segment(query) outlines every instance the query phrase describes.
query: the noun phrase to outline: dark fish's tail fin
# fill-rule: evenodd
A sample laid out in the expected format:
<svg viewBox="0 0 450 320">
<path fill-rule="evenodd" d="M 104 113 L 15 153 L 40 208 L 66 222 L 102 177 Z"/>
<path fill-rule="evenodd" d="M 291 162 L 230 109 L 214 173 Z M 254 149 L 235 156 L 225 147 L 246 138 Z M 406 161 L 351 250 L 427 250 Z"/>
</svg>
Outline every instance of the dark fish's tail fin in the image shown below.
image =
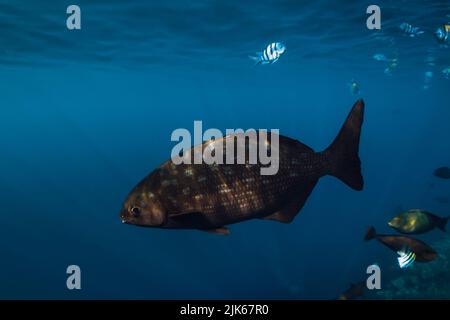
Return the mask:
<svg viewBox="0 0 450 320">
<path fill-rule="evenodd" d="M 376 229 L 372 226 L 371 226 L 366 233 L 365 238 L 364 236 L 364 241 L 368 241 L 374 239 L 376 236 Z"/>
<path fill-rule="evenodd" d="M 445 217 L 447 218 L 440 218 L 437 224 L 437 227 L 441 230 L 445 232 L 446 232 L 446 226 L 448 221 L 450 217 Z"/>
<path fill-rule="evenodd" d="M 339 133 L 333 142 L 324 152 L 329 160 L 331 165 L 330 168 L 330 174 L 336 177 L 355 190 L 363 190 L 363 178 L 361 172 L 361 162 L 358 154 L 359 148 L 360 136 L 364 113 L 364 104 L 363 100 L 358 100 L 354 105 L 344 124 Z"/>
</svg>

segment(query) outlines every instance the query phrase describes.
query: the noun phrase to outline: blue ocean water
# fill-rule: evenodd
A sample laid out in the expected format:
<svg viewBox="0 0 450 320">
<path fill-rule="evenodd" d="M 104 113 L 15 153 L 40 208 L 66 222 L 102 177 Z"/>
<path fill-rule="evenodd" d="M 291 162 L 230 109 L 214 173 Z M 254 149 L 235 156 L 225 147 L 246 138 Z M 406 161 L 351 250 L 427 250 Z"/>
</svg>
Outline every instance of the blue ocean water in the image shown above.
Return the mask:
<svg viewBox="0 0 450 320">
<path fill-rule="evenodd" d="M 373 1 L 224 1 L 158 1 L 76 0 L 81 9 L 82 29 L 70 31 L 66 28 L 66 8 L 74 1 L 0 1 L 0 6 L 0 93 L 1 97 L 0 138 L 0 197 L 2 201 L 0 232 L 0 298 L 117 299 L 334 299 L 352 283 L 366 278 L 366 267 L 376 262 L 383 269 L 396 264 L 395 254 L 375 242 L 362 242 L 367 227 L 372 224 L 381 232 L 391 232 L 386 223 L 397 211 L 418 207 L 446 216 L 450 206 L 435 198 L 450 197 L 449 182 L 432 176 L 434 168 L 450 164 L 449 81 L 441 71 L 450 65 L 450 48 L 440 45 L 433 36 L 434 30 L 450 19 L 449 1 L 376 1 L 381 8 L 382 30 L 368 30 L 366 9 Z M 230 226 L 231 235 L 226 237 L 193 230 L 160 230 L 123 225 L 117 215 L 128 192 L 141 179 L 169 157 L 174 143 L 169 140 L 174 128 L 193 129 L 193 120 L 202 120 L 205 128 L 275 128 L 320 152 L 332 142 L 354 102 L 361 97 L 367 103 L 360 150 L 365 187 L 362 192 L 355 192 L 333 177 L 322 177 L 300 214 L 291 224 L 254 220 Z M 276 40 L 287 45 L 287 52 L 274 65 L 254 66 L 248 57 Z M 82 271 L 82 290 L 66 289 L 67 265 L 78 264 Z M 422 28 L 426 32 L 413 38 L 403 34 L 398 27 L 403 21 Z M 385 73 L 386 63 L 372 59 L 379 52 L 399 62 L 389 75 Z M 441 239 L 444 233 L 434 231 L 420 238 L 432 242 Z M 360 93 L 353 96 L 348 85 L 353 78 L 359 83 Z M 429 71 L 434 72 L 425 90 L 425 73 Z"/>
</svg>

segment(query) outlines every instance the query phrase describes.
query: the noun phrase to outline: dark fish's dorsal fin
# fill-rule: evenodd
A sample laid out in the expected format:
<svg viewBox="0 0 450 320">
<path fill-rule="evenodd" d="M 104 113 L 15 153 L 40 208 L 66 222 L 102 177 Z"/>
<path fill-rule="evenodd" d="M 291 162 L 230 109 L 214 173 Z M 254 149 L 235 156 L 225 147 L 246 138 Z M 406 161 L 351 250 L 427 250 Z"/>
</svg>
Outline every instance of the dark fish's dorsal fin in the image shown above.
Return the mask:
<svg viewBox="0 0 450 320">
<path fill-rule="evenodd" d="M 205 231 L 209 233 L 217 234 L 222 235 L 228 235 L 230 234 L 230 230 L 228 228 L 224 227 L 220 227 L 220 228 L 204 230 L 202 231 Z"/>
<path fill-rule="evenodd" d="M 279 139 L 279 144 L 291 147 L 306 153 L 313 152 L 315 151 L 310 147 L 299 141 L 295 139 L 290 138 L 286 136 L 280 135 L 275 133 L 267 132 L 267 137 L 269 138 L 275 135 L 277 135 Z M 230 139 L 242 136 L 246 134 L 240 133 L 236 133 L 238 134 L 228 135 L 216 140 L 218 141 L 222 140 L 222 143 L 227 143 Z M 256 130 L 258 141 L 259 143 L 259 138 L 260 130 Z M 208 142 L 203 142 L 206 143 Z"/>
<path fill-rule="evenodd" d="M 297 214 L 302 208 L 308 197 L 317 183 L 317 180 L 308 184 L 301 190 L 301 194 L 294 193 L 294 199 L 283 208 L 276 212 L 263 218 L 263 219 L 268 220 L 273 220 L 284 223 L 290 223 L 294 219 Z"/>
<path fill-rule="evenodd" d="M 280 144 L 289 145 L 305 153 L 314 152 L 314 150 L 310 147 L 303 143 L 295 139 L 290 138 L 285 136 L 279 135 Z"/>
</svg>

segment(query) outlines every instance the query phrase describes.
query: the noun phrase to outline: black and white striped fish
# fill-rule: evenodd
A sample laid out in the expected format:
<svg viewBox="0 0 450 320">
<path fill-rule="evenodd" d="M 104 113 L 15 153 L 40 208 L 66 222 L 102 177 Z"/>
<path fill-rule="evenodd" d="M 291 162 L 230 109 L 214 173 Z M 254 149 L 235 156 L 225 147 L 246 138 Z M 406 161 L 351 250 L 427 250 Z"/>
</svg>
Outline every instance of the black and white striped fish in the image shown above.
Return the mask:
<svg viewBox="0 0 450 320">
<path fill-rule="evenodd" d="M 412 25 L 405 22 L 400 25 L 400 28 L 405 34 L 411 36 L 409 37 L 414 37 L 417 35 L 423 34 L 425 32 L 418 27 L 413 27 Z"/>
<path fill-rule="evenodd" d="M 415 261 L 416 257 L 416 254 L 412 251 L 409 249 L 405 248 L 405 249 L 399 251 L 396 253 L 400 256 L 396 259 L 398 259 L 399 267 L 403 269 L 403 268 L 407 268 L 411 266 L 412 266 Z"/>
<path fill-rule="evenodd" d="M 255 61 L 255 64 L 271 64 L 276 62 L 285 51 L 286 47 L 283 43 L 279 42 L 275 42 L 268 45 L 263 52 L 260 52 L 256 53 L 256 56 L 248 56 Z"/>
</svg>

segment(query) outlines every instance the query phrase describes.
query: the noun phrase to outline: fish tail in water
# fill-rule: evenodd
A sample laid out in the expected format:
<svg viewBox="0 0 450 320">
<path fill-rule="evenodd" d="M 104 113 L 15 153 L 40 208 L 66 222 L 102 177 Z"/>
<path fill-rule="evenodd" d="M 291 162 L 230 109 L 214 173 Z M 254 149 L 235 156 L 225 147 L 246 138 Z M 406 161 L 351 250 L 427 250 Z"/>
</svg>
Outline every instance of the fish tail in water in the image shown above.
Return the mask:
<svg viewBox="0 0 450 320">
<path fill-rule="evenodd" d="M 360 136 L 364 113 L 364 104 L 363 100 L 358 100 L 353 107 L 338 135 L 333 142 L 324 152 L 330 163 L 329 174 L 336 177 L 353 189 L 358 190 L 363 190 L 363 178 L 361 172 L 361 162 L 358 154 L 359 148 Z"/>
<path fill-rule="evenodd" d="M 437 223 L 436 226 L 441 230 L 445 232 L 446 232 L 446 226 L 448 221 L 450 217 L 446 217 L 444 218 L 440 218 Z"/>
<path fill-rule="evenodd" d="M 370 226 L 364 238 L 364 241 L 368 241 L 374 239 L 376 236 L 376 229 L 372 226 Z"/>
<path fill-rule="evenodd" d="M 261 57 L 261 56 L 258 52 L 256 56 L 249 56 L 250 59 L 254 61 L 255 65 L 257 65 L 261 63 L 262 62 Z"/>
</svg>

